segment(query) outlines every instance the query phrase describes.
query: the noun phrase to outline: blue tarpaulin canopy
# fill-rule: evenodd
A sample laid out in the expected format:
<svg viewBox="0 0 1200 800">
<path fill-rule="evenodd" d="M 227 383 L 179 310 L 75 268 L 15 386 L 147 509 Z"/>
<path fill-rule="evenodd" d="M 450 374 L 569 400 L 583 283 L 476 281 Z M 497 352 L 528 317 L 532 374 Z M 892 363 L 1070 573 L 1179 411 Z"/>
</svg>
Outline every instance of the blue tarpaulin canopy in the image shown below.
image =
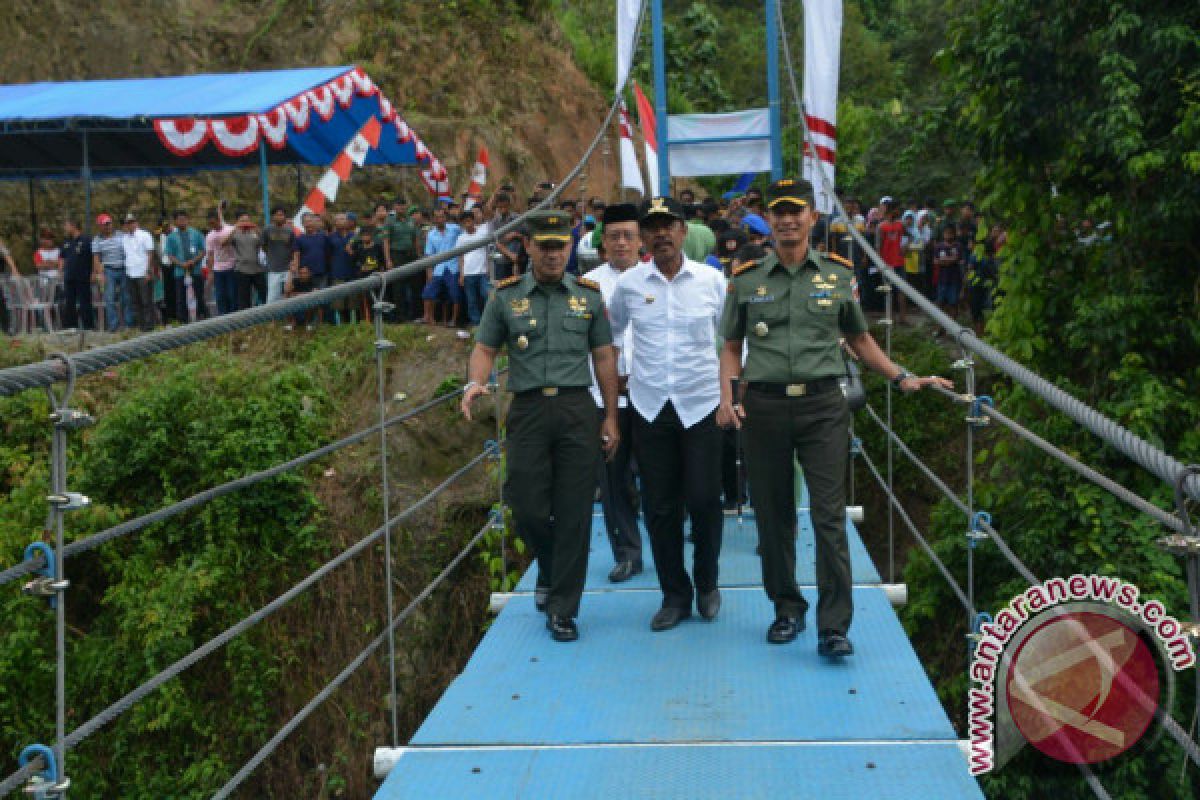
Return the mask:
<svg viewBox="0 0 1200 800">
<path fill-rule="evenodd" d="M 221 74 L 211 74 L 137 79 L 0 85 L 0 178 L 73 177 L 87 168 L 93 177 L 153 175 L 253 165 L 299 163 L 328 167 L 366 122 L 375 116 L 381 124 L 378 144 L 370 149 L 364 163 L 405 165 L 425 162 L 440 167 L 364 71 L 348 66 Z"/>
</svg>

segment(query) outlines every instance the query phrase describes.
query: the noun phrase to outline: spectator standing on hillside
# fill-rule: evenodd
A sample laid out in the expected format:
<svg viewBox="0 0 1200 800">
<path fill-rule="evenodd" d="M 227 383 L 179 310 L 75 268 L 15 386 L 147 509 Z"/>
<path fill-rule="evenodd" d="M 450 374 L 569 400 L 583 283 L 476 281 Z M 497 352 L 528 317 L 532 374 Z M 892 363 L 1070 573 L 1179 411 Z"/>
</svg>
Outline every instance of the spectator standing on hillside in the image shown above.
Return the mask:
<svg viewBox="0 0 1200 800">
<path fill-rule="evenodd" d="M 235 229 L 229 240 L 235 255 L 236 309 L 241 310 L 249 308 L 256 304 L 265 304 L 267 296 L 267 280 L 265 267 L 260 260 L 259 254 L 263 241 L 261 231 L 247 210 L 238 210 Z"/>
<path fill-rule="evenodd" d="M 884 220 L 877 226 L 875 246 L 885 264 L 894 271 L 901 271 L 904 266 L 904 254 L 903 249 L 904 227 L 899 218 L 900 210 L 894 202 L 888 202 L 884 208 Z M 906 321 L 907 301 L 902 292 L 894 291 L 893 295 L 898 301 L 898 322 L 903 325 Z"/>
<path fill-rule="evenodd" d="M 122 239 L 126 278 L 135 322 L 144 332 L 154 328 L 158 322 L 153 296 L 153 284 L 157 267 L 155 260 L 155 242 L 150 233 L 139 226 L 136 216 L 130 212 L 124 219 L 124 235 Z"/>
<path fill-rule="evenodd" d="M 336 213 L 333 219 L 333 229 L 326 235 L 329 246 L 329 264 L 330 286 L 337 286 L 353 280 L 358 276 L 351 255 L 351 248 L 356 236 L 353 222 L 347 213 Z M 359 298 L 355 296 L 341 298 L 332 302 L 336 323 L 341 324 L 349 321 L 351 312 L 360 305 Z M 372 231 L 370 225 L 362 225 L 363 230 Z"/>
<path fill-rule="evenodd" d="M 236 258 L 232 245 L 232 236 L 235 230 L 234 226 L 227 224 L 223 217 L 223 200 L 221 206 L 207 214 L 207 219 L 209 231 L 206 237 L 206 263 L 213 275 L 215 300 L 218 315 L 224 315 L 235 311 L 237 307 L 237 281 L 234 269 Z"/>
<path fill-rule="evenodd" d="M 481 246 L 458 257 L 459 285 L 465 296 L 468 321 L 471 326 L 478 326 L 490 291 L 487 246 Z M 488 222 L 477 226 L 474 213 L 467 211 L 462 220 L 463 231 L 459 236 L 456 244 L 461 246 L 486 242 L 490 236 L 490 227 Z"/>
<path fill-rule="evenodd" d="M 388 271 L 416 260 L 416 249 L 418 230 L 411 217 L 415 207 L 409 207 L 402 198 L 397 198 L 393 204 L 393 211 L 376 235 L 376 239 L 384 247 L 385 267 Z M 391 320 L 410 321 L 418 317 L 420 305 L 419 295 L 424 282 L 423 275 L 419 274 L 389 282 L 386 291 L 386 299 L 394 305 L 395 309 L 386 316 Z"/>
<path fill-rule="evenodd" d="M 91 282 L 93 265 L 90 240 L 83 235 L 78 221 L 68 220 L 64 225 L 64 239 L 60 248 L 60 259 L 64 283 L 63 326 L 69 328 L 94 329 L 95 325 Z"/>
<path fill-rule="evenodd" d="M 108 332 L 117 332 L 122 326 L 133 327 L 134 317 L 125 268 L 125 252 L 122 232 L 115 230 L 112 216 L 103 212 L 97 218 L 98 233 L 92 240 L 93 271 L 97 280 L 101 281 L 104 288 L 105 325 Z"/>
<path fill-rule="evenodd" d="M 166 250 L 166 245 L 168 237 L 175 227 L 169 218 L 163 217 L 160 221 L 155 235 L 156 245 L 156 256 L 159 269 L 159 282 L 161 286 L 161 296 L 159 296 L 159 287 L 155 289 L 157 310 L 160 321 L 164 325 L 176 318 L 176 306 L 174 269 L 169 266 Z"/>
<path fill-rule="evenodd" d="M 952 225 L 948 225 L 943 228 L 943 239 L 934 245 L 933 255 L 934 263 L 938 268 L 938 283 L 935 301 L 950 318 L 956 318 L 962 285 L 962 255 L 958 241 L 957 229 Z M 940 335 L 941 329 L 935 328 L 935 337 Z"/>
<path fill-rule="evenodd" d="M 39 237 L 39 246 L 33 257 L 34 264 L 38 271 L 39 276 L 47 280 L 56 281 L 61 277 L 60 270 L 61 251 L 54 241 L 53 233 L 48 229 L 41 231 Z"/>
<path fill-rule="evenodd" d="M 208 309 L 205 300 L 205 281 L 201 265 L 206 253 L 204 234 L 189 224 L 190 218 L 185 210 L 177 210 L 174 215 L 174 230 L 168 235 L 164 250 L 166 262 L 174 272 L 176 291 L 176 317 L 181 324 L 187 324 L 191 319 L 188 306 L 188 285 L 191 285 L 195 299 L 196 319 L 208 318 Z"/>
<path fill-rule="evenodd" d="M 331 244 L 327 235 L 321 228 L 322 222 L 318 216 L 310 213 L 303 218 L 304 233 L 295 237 L 293 247 L 292 279 L 293 289 L 296 293 L 302 293 L 326 287 L 331 251 Z M 313 329 L 314 310 L 311 309 L 296 316 L 297 325 L 303 322 L 309 330 Z M 324 306 L 315 310 L 316 319 L 324 321 Z"/>
<path fill-rule="evenodd" d="M 11 256 L 11 254 L 4 242 L 0 239 L 0 278 L 6 267 L 7 272 L 12 279 L 17 279 L 20 275 Z M 4 294 L 0 292 L 0 331 L 7 333 L 10 326 L 10 321 L 9 310 L 4 299 Z"/>
<path fill-rule="evenodd" d="M 424 308 L 423 322 L 430 325 L 443 323 L 451 327 L 456 326 L 460 317 L 463 300 L 462 290 L 458 281 L 458 262 L 455 257 L 437 262 L 433 268 L 427 268 L 427 281 L 422 293 Z M 447 222 L 447 211 L 435 208 L 433 215 L 433 227 L 426 236 L 425 255 L 432 256 L 444 253 L 454 248 L 461 231 L 459 225 Z M 435 306 L 444 300 L 446 311 L 440 319 L 435 317 Z"/>
<path fill-rule="evenodd" d="M 349 244 L 349 256 L 355 279 L 374 274 L 386 268 L 387 248 L 381 231 L 367 226 L 362 226 Z M 372 298 L 369 292 L 359 294 L 363 321 L 371 320 Z"/>
<path fill-rule="evenodd" d="M 293 228 L 287 219 L 284 209 L 277 207 L 272 210 L 271 223 L 263 232 L 263 241 L 262 246 L 267 258 L 267 304 L 283 299 L 292 260 L 295 235 Z"/>
</svg>

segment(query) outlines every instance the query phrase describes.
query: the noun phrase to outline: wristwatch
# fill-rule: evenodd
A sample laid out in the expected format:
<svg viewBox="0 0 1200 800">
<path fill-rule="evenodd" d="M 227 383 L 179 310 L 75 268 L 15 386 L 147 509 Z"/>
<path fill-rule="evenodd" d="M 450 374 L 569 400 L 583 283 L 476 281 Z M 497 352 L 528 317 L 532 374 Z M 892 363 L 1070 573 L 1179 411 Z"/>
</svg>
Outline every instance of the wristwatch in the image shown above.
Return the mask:
<svg viewBox="0 0 1200 800">
<path fill-rule="evenodd" d="M 891 379 L 891 383 L 898 388 L 903 381 L 914 376 L 904 368 L 901 368 L 899 373 Z"/>
</svg>

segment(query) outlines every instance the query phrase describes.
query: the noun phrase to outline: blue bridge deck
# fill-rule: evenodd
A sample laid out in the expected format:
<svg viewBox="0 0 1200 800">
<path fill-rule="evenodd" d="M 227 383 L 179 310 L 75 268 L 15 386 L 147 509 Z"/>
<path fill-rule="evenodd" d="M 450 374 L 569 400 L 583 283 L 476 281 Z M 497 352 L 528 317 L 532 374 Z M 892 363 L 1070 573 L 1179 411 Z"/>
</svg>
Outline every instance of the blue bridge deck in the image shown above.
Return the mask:
<svg viewBox="0 0 1200 800">
<path fill-rule="evenodd" d="M 833 664 L 817 656 L 813 624 L 791 645 L 772 646 L 764 638 L 774 612 L 761 587 L 754 520 L 727 518 L 721 564 L 722 610 L 711 623 L 694 616 L 672 631 L 651 633 L 648 621 L 661 602 L 650 561 L 643 574 L 619 586 L 606 582 L 611 557 L 600 516 L 594 518 L 592 555 L 577 644 L 551 642 L 531 597 L 533 575 L 527 574 L 461 674 L 448 688 L 376 795 L 377 800 L 564 798 L 855 798 L 982 798 L 947 718 L 881 587 L 880 577 L 851 525 L 850 534 L 855 584 L 854 657 Z M 797 570 L 805 595 L 815 608 L 811 526 L 802 512 Z"/>
</svg>

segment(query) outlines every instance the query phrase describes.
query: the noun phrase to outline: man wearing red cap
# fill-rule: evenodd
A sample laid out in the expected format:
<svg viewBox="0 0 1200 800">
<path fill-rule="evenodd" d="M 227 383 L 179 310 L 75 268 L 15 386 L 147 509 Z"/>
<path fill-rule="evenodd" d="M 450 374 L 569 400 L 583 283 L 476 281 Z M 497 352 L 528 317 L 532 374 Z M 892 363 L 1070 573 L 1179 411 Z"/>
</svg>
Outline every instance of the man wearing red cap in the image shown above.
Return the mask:
<svg viewBox="0 0 1200 800">
<path fill-rule="evenodd" d="M 92 240 L 93 270 L 95 278 L 104 286 L 105 324 L 107 331 L 115 332 L 122 327 L 134 327 L 134 317 L 125 268 L 125 253 L 122 232 L 114 230 L 113 217 L 103 212 L 95 219 L 99 232 Z M 121 306 L 118 311 L 118 297 Z"/>
</svg>

